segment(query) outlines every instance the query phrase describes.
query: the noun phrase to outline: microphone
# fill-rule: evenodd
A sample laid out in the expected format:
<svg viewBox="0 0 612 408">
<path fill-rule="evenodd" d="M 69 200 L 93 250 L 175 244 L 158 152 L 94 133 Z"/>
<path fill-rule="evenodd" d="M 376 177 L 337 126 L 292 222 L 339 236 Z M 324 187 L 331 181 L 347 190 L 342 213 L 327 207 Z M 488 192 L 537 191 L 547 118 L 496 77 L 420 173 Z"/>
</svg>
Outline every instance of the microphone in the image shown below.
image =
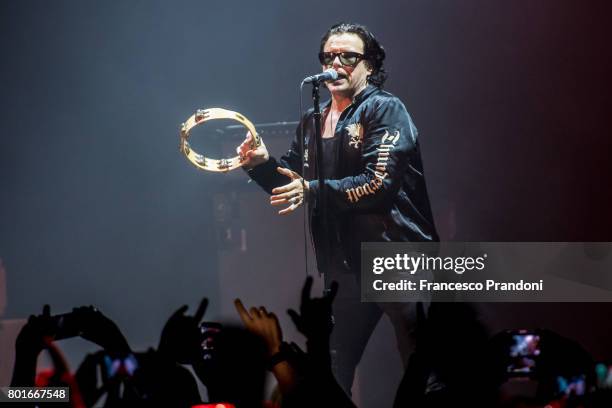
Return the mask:
<svg viewBox="0 0 612 408">
<path fill-rule="evenodd" d="M 331 68 L 329 69 L 328 69 L 322 73 L 315 75 L 307 77 L 301 82 L 303 83 L 317 83 L 325 81 L 330 81 L 337 80 L 339 76 L 338 72 Z"/>
</svg>

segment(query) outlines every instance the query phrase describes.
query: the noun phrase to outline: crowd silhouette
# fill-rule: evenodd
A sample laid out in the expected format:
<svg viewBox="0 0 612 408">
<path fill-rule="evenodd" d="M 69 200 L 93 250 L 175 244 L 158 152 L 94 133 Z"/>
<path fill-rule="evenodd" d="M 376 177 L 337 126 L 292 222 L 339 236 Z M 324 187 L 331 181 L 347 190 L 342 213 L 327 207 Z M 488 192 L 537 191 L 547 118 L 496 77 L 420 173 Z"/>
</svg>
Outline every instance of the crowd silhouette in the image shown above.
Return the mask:
<svg viewBox="0 0 612 408">
<path fill-rule="evenodd" d="M 170 316 L 162 330 L 158 346 L 141 352 L 133 350 L 117 325 L 94 306 L 78 307 L 64 315 L 52 315 L 49 305 L 44 306 L 41 314 L 31 316 L 17 337 L 15 347 L 15 363 L 11 387 L 53 386 L 70 388 L 70 403 L 42 404 L 79 407 L 131 407 L 135 406 L 268 408 L 337 407 L 356 407 L 353 402 L 335 380 L 329 339 L 334 327 L 332 311 L 338 285 L 333 284 L 323 297 L 312 297 L 313 278 L 308 277 L 303 287 L 299 310 L 287 310 L 293 323 L 306 340 L 304 351 L 295 343 L 285 343 L 277 315 L 263 307 L 246 307 L 239 298 L 235 300 L 235 308 L 244 326 L 202 323 L 209 301 L 204 298 L 193 315 L 188 313 L 188 306 L 182 306 Z M 429 407 L 612 407 L 612 365 L 597 363 L 577 343 L 546 330 L 507 330 L 490 338 L 469 304 L 457 303 L 417 304 L 416 348 L 405 368 L 405 372 L 396 394 L 393 408 Z M 75 373 L 71 373 L 56 342 L 63 339 L 77 336 L 96 344 L 100 350 L 85 357 Z M 37 372 L 37 359 L 44 350 L 50 354 L 53 369 Z M 266 378 L 270 371 L 278 384 L 271 395 L 266 395 Z M 198 380 L 207 388 L 208 401 L 203 401 L 198 390 Z"/>
</svg>

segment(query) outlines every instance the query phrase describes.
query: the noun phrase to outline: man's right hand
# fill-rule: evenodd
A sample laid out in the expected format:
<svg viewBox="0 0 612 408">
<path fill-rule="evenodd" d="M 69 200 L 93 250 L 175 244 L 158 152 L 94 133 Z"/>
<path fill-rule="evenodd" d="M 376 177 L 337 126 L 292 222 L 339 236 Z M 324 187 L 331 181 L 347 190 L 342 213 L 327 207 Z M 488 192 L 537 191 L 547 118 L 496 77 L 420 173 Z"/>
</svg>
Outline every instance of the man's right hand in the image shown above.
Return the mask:
<svg viewBox="0 0 612 408">
<path fill-rule="evenodd" d="M 269 160 L 269 154 L 265 145 L 262 139 L 260 146 L 253 149 L 252 144 L 254 141 L 253 137 L 249 131 L 247 134 L 245 140 L 235 149 L 240 158 L 242 164 L 246 169 L 250 169 L 256 166 L 264 163 Z"/>
</svg>

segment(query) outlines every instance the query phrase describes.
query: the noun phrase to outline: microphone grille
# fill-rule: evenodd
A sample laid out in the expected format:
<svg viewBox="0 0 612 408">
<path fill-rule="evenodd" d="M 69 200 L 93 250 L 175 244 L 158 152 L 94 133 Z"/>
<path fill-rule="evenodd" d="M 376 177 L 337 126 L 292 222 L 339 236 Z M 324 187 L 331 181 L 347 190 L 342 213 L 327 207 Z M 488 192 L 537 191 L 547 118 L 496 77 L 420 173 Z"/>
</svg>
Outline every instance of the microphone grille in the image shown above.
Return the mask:
<svg viewBox="0 0 612 408">
<path fill-rule="evenodd" d="M 331 80 L 334 80 L 338 79 L 338 72 L 332 68 L 330 68 L 328 69 L 324 72 L 330 75 Z"/>
</svg>

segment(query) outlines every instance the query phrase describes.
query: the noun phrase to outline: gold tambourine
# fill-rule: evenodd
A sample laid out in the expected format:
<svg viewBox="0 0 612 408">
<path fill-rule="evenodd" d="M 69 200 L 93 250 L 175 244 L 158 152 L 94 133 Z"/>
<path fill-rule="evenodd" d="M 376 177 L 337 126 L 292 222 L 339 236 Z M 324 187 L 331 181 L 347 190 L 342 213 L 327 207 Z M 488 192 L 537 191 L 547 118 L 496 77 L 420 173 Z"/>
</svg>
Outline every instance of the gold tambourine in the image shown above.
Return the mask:
<svg viewBox="0 0 612 408">
<path fill-rule="evenodd" d="M 220 119 L 230 119 L 235 120 L 244 125 L 253 137 L 251 148 L 255 149 L 261 145 L 261 139 L 257 133 L 253 124 L 244 116 L 236 112 L 219 108 L 212 108 L 208 109 L 199 109 L 181 125 L 180 132 L 180 149 L 191 163 L 198 168 L 204 170 L 218 172 L 227 172 L 242 166 L 242 162 L 239 156 L 218 160 L 209 158 L 193 150 L 188 142 L 191 130 L 198 125 L 211 120 Z"/>
</svg>

